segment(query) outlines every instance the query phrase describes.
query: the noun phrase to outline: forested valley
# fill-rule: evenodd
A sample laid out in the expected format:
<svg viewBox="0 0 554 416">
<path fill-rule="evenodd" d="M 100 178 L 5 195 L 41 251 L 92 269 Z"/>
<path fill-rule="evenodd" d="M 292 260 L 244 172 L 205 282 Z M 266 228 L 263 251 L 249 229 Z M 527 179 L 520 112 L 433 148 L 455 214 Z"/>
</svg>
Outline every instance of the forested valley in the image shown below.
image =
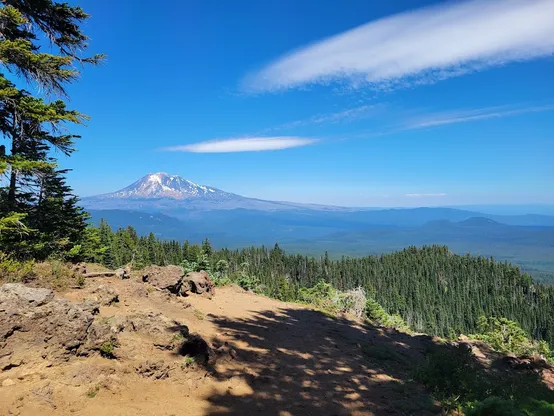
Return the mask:
<svg viewBox="0 0 554 416">
<path fill-rule="evenodd" d="M 361 287 L 391 315 L 399 315 L 412 330 L 445 337 L 477 332 L 479 316 L 502 317 L 515 321 L 534 339 L 546 341 L 554 346 L 554 286 L 535 283 L 530 276 L 520 271 L 518 267 L 489 258 L 453 254 L 445 246 L 410 247 L 398 252 L 376 256 L 331 260 L 326 254 L 320 258 L 288 254 L 277 245 L 273 247 L 251 247 L 240 250 L 214 250 L 207 238 L 201 245 L 159 240 L 152 234 L 139 237 L 132 227 L 113 231 L 105 221 L 99 227 L 87 229 L 87 239 L 79 247 L 81 259 L 102 263 L 110 267 L 119 267 L 130 263 L 139 268 L 149 265 L 189 264 L 194 268 L 209 270 L 221 277 L 240 278 L 249 286 L 269 296 L 286 301 L 298 300 L 300 289 L 314 286 L 321 280 L 342 291 Z"/>
</svg>

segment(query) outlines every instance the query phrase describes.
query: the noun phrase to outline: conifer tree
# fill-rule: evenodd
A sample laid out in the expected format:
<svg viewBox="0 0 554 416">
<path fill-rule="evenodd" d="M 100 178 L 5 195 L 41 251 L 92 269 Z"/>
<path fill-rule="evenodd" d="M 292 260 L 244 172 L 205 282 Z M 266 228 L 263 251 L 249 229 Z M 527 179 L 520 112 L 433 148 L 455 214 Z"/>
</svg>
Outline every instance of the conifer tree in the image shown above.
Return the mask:
<svg viewBox="0 0 554 416">
<path fill-rule="evenodd" d="M 16 86 L 7 78 L 7 74 L 18 77 L 31 88 L 36 84 L 49 98 L 55 95 L 62 97 L 66 96 L 65 86 L 78 78 L 79 70 L 75 64 L 98 64 L 103 56 L 81 57 L 77 52 L 86 49 L 88 37 L 81 32 L 80 25 L 89 17 L 80 7 L 48 0 L 3 0 L 0 6 L 0 134 L 7 144 L 0 146 L 0 174 L 7 175 L 8 185 L 0 191 L 0 233 L 0 250 L 10 250 L 19 256 L 45 257 L 62 248 L 70 250 L 77 245 L 86 220 L 64 179 L 65 171 L 58 170 L 51 151 L 55 149 L 68 156 L 73 152 L 75 135 L 67 134 L 63 128 L 68 124 L 81 124 L 88 118 L 75 110 L 68 110 L 61 98 L 48 101 Z M 51 44 L 50 52 L 43 52 L 42 38 L 46 38 Z"/>
</svg>

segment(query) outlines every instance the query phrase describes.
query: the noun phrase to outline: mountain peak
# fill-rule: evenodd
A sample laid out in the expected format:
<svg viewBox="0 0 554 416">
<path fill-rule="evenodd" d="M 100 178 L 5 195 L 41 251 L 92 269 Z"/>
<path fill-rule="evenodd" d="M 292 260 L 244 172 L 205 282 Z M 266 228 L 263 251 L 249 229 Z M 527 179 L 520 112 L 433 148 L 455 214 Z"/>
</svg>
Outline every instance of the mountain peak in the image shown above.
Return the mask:
<svg viewBox="0 0 554 416">
<path fill-rule="evenodd" d="M 228 194 L 215 188 L 197 184 L 178 175 L 171 175 L 165 172 L 158 172 L 146 175 L 137 181 L 127 187 L 113 193 L 103 195 L 102 198 L 135 199 L 157 199 L 162 198 L 179 200 L 192 199 L 210 199 L 227 195 Z"/>
</svg>

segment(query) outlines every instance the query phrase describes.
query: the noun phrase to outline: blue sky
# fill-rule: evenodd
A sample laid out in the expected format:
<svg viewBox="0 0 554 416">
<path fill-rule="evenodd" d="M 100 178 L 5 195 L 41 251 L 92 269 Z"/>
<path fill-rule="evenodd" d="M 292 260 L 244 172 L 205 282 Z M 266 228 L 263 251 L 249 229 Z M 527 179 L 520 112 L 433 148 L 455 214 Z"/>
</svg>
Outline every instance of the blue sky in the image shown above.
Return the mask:
<svg viewBox="0 0 554 416">
<path fill-rule="evenodd" d="M 69 89 L 71 106 L 93 117 L 86 128 L 78 129 L 83 138 L 78 144 L 78 152 L 60 164 L 73 169 L 69 183 L 82 196 L 114 191 L 149 173 L 163 171 L 224 190 L 258 198 L 357 206 L 420 206 L 497 203 L 554 203 L 554 3 L 550 0 L 488 0 L 468 2 L 435 2 L 408 0 L 389 2 L 304 0 L 254 1 L 162 1 L 146 8 L 131 0 L 113 2 L 84 0 L 79 3 L 93 16 L 86 26 L 93 52 L 104 52 L 109 57 L 101 67 L 85 69 L 80 81 Z"/>
</svg>

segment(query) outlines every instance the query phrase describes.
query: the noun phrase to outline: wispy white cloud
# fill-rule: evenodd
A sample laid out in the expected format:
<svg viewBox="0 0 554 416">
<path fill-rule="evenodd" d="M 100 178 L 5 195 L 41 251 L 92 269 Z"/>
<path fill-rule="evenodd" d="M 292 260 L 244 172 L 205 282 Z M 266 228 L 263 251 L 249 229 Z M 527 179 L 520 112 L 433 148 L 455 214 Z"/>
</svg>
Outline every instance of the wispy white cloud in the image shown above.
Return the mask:
<svg viewBox="0 0 554 416">
<path fill-rule="evenodd" d="M 490 119 L 507 117 L 529 113 L 549 111 L 554 111 L 554 105 L 539 106 L 520 108 L 495 107 L 467 110 L 444 112 L 429 114 L 409 121 L 405 127 L 407 129 L 415 129 L 467 122 Z"/>
<path fill-rule="evenodd" d="M 286 130 L 304 126 L 331 123 L 349 122 L 366 118 L 371 116 L 375 110 L 379 109 L 385 106 L 385 104 L 375 104 L 373 105 L 364 105 L 343 110 L 337 112 L 320 114 L 315 115 L 308 118 L 293 121 L 289 122 L 262 130 L 260 133 L 266 133 L 273 131 Z"/>
<path fill-rule="evenodd" d="M 472 122 L 511 117 L 526 114 L 550 111 L 554 111 L 554 104 L 549 104 L 545 105 L 523 106 L 507 105 L 503 106 L 487 107 L 475 109 L 465 109 L 434 112 L 424 112 L 416 110 L 407 111 L 399 109 L 394 115 L 397 120 L 379 129 L 373 129 L 354 133 L 347 136 L 350 138 L 368 138 L 385 136 L 413 130 L 446 126 L 451 124 Z"/>
<path fill-rule="evenodd" d="M 279 136 L 275 137 L 262 137 L 234 138 L 221 140 L 207 141 L 192 144 L 167 147 L 160 150 L 164 151 L 175 152 L 210 153 L 221 153 L 244 152 L 279 150 L 310 145 L 318 141 L 316 139 L 290 136 Z"/>
<path fill-rule="evenodd" d="M 430 197 L 443 197 L 448 195 L 445 193 L 410 193 L 405 195 L 407 197 L 419 198 Z"/>
<path fill-rule="evenodd" d="M 359 86 L 371 84 L 377 87 L 389 87 L 397 85 L 413 85 L 432 82 L 510 62 L 552 55 L 554 51 L 554 0 L 473 0 L 462 2 L 451 2 L 395 15 L 368 23 L 285 55 L 243 80 L 243 88 L 255 92 L 280 90 L 312 84 L 346 80 L 352 85 Z"/>
</svg>

